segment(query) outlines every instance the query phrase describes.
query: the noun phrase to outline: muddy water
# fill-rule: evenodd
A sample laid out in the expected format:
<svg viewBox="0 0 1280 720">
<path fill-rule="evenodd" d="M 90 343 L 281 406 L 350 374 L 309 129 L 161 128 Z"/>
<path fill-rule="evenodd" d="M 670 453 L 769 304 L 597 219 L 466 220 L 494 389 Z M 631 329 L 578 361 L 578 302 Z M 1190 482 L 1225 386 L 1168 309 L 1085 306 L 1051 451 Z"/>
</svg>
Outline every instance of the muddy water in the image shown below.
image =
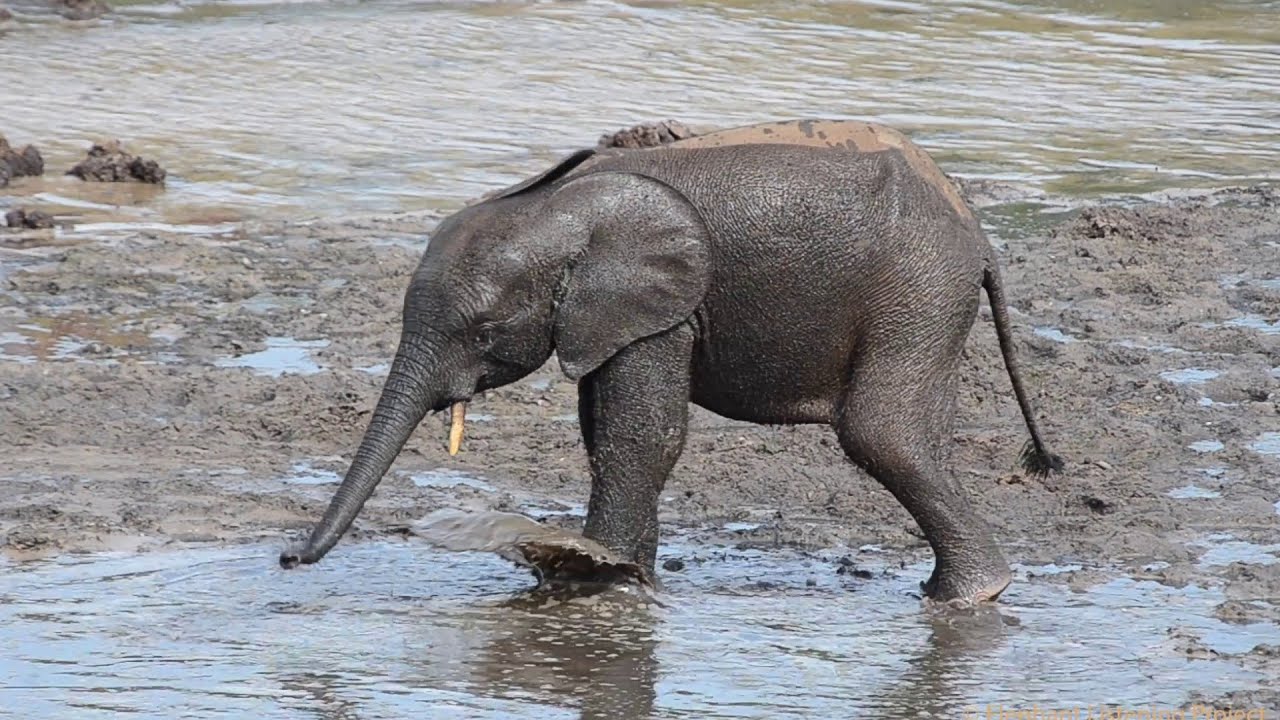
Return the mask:
<svg viewBox="0 0 1280 720">
<path fill-rule="evenodd" d="M 719 125 L 798 115 L 867 117 L 899 125 L 936 153 L 950 172 L 1011 180 L 1050 194 L 1073 196 L 1231 183 L 1274 175 L 1280 96 L 1280 2 L 1008 2 L 977 0 L 950 3 L 524 2 L 159 3 L 124 0 L 108 21 L 70 26 L 17 0 L 20 25 L 0 38 L 0 133 L 44 147 L 52 169 L 45 181 L 21 180 L 17 191 L 69 212 L 90 215 L 119 208 L 134 221 L 216 224 L 241 217 L 444 208 L 518 177 L 616 127 L 662 116 Z M 160 160 L 171 172 L 166 192 L 89 189 L 58 177 L 95 137 L 120 136 L 135 151 Z"/>
<path fill-rule="evenodd" d="M 248 546 L 128 556 L 91 556 L 3 569 L 6 579 L 0 591 L 0 672 L 6 679 L 5 705 L 24 708 L 25 718 L 156 717 L 359 718 L 387 717 L 484 718 L 958 717 L 967 708 L 1080 699 L 1092 703 L 1177 706 L 1191 692 L 1254 685 L 1260 674 L 1209 659 L 1212 652 L 1241 652 L 1260 642 L 1280 642 L 1280 627 L 1269 624 L 1230 625 L 1208 617 L 1221 593 L 1192 586 L 1181 589 L 1121 578 L 1073 594 L 1034 578 L 1073 568 L 1024 568 L 1000 610 L 965 615 L 922 612 L 913 591 L 928 567 L 886 567 L 869 551 L 853 558 L 873 579 L 831 572 L 836 558 L 774 549 L 764 552 L 677 542 L 662 549 L 687 560 L 683 572 L 665 574 L 666 590 L 653 597 L 615 593 L 556 604 L 527 596 L 532 578 L 491 555 L 439 552 L 415 542 L 350 544 L 320 566 L 285 574 L 270 563 L 273 547 Z M 1203 659 L 1169 651 L 1172 644 L 1192 640 Z"/>
</svg>

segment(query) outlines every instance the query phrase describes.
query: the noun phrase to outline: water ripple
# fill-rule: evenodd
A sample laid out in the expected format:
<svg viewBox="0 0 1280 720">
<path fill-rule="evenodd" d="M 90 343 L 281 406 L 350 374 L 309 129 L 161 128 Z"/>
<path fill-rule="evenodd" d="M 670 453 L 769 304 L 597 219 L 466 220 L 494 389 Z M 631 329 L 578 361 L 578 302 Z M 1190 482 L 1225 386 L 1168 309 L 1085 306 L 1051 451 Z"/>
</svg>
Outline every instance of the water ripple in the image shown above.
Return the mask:
<svg viewBox="0 0 1280 720">
<path fill-rule="evenodd" d="M 1236 182 L 1273 175 L 1280 129 L 1273 120 L 1280 103 L 1280 5 L 1273 2 L 1184 3 L 996 2 L 625 3 L 621 2 L 377 2 L 122 4 L 116 21 L 85 29 L 38 21 L 6 36 L 0 50 L 0 107 L 17 108 L 3 128 L 13 141 L 41 144 L 53 173 L 71 165 L 88 141 L 108 133 L 165 163 L 174 181 L 167 193 L 146 202 L 159 211 L 211 203 L 261 216 L 446 208 L 534 170 L 610 129 L 657 117 L 720 125 L 799 115 L 867 117 L 900 125 L 936 154 L 949 172 L 1005 177 L 1050 193 L 1078 196 Z"/>
</svg>

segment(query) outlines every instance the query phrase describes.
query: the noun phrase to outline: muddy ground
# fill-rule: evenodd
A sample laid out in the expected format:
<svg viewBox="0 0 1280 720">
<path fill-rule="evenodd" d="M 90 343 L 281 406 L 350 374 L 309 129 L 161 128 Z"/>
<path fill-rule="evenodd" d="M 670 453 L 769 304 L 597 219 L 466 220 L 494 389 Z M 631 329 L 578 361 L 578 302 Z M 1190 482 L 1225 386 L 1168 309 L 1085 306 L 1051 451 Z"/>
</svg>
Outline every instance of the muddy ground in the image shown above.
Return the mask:
<svg viewBox="0 0 1280 720">
<path fill-rule="evenodd" d="M 322 512 L 334 485 L 287 481 L 344 471 L 365 427 L 397 340 L 401 294 L 436 217 L 406 214 L 390 217 L 299 223 L 245 224 L 215 236 L 144 230 L 114 239 L 38 231 L 0 235 L 0 479 L 0 549 L 13 560 L 104 549 L 151 550 L 168 546 L 298 538 Z M 1229 599 L 1218 612 L 1228 621 L 1280 620 L 1280 562 L 1271 563 L 1280 534 L 1280 216 L 1280 194 L 1263 187 L 1145 205 L 1086 209 L 1046 232 L 1027 238 L 999 238 L 1019 353 L 1050 443 L 1068 461 L 1065 473 L 1042 480 L 1025 477 L 1015 462 L 1025 436 L 985 306 L 968 343 L 954 447 L 956 473 L 1017 563 L 1078 564 L 1083 569 L 1056 576 L 1068 593 L 1120 572 L 1177 585 L 1223 585 Z M 910 518 L 889 494 L 847 463 L 827 428 L 748 426 L 695 409 L 688 445 L 666 491 L 662 518 L 668 528 L 713 528 L 707 539 L 816 548 L 874 543 L 913 561 L 929 553 Z M 445 417 L 425 421 L 357 522 L 356 537 L 394 536 L 433 509 L 446 506 L 498 509 L 586 503 L 589 477 L 574 415 L 576 390 L 549 364 L 530 378 L 477 399 L 461 455 L 445 455 Z M 305 342 L 272 350 L 307 372 L 270 375 L 234 363 L 253 363 L 272 337 Z M 480 476 L 495 489 L 417 485 L 410 475 L 443 469 Z M 1262 560 L 1206 564 L 1205 553 L 1252 547 Z M 1280 667 L 1274 649 L 1261 648 L 1238 660 L 1250 667 Z M 1275 690 L 1234 699 L 1238 706 L 1277 702 Z"/>
</svg>

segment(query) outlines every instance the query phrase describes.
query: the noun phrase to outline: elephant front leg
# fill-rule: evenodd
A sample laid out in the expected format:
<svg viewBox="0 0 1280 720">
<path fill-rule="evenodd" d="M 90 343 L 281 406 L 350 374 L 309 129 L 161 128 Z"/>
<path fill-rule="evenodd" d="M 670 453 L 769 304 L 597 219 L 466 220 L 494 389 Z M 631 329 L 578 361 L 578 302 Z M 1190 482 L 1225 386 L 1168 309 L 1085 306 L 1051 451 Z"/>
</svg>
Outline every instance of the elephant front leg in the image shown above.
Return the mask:
<svg viewBox="0 0 1280 720">
<path fill-rule="evenodd" d="M 657 513 L 659 497 L 669 474 L 683 450 L 686 436 L 693 334 L 685 324 L 627 346 L 579 383 L 579 419 L 590 463 L 592 486 L 584 534 L 637 563 L 653 574 L 659 536 Z"/>
</svg>

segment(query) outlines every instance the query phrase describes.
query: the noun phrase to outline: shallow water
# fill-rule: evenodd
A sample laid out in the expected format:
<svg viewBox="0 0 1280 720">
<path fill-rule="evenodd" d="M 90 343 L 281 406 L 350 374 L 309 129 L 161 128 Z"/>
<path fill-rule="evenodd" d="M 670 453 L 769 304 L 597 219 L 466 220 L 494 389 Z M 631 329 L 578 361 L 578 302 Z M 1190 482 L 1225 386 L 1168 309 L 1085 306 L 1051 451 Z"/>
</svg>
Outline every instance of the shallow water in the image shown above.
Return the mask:
<svg viewBox="0 0 1280 720">
<path fill-rule="evenodd" d="M 1201 368 L 1183 368 L 1185 369 L 1172 370 L 1161 372 L 1159 376 L 1163 379 L 1176 384 L 1198 384 L 1203 383 L 1218 377 L 1221 373 L 1220 371 Z"/>
<path fill-rule="evenodd" d="M 111 365 L 125 357 L 140 363 L 170 363 L 179 358 L 162 348 L 172 339 L 158 336 L 149 337 L 138 329 L 131 318 L 112 317 L 104 320 L 87 312 L 74 310 L 54 316 L 41 315 L 29 318 L 25 313 L 13 313 L 0 317 L 0 362 L 12 362 L 24 364 L 55 362 L 70 362 Z"/>
<path fill-rule="evenodd" d="M 290 469 L 290 474 L 280 480 L 287 484 L 318 485 L 338 484 L 342 479 L 337 473 L 331 470 L 314 467 L 309 461 L 301 461 L 294 464 Z"/>
<path fill-rule="evenodd" d="M 1077 338 L 1057 328 L 1051 327 L 1037 327 L 1032 331 L 1038 336 L 1060 343 L 1067 344 L 1077 342 Z"/>
<path fill-rule="evenodd" d="M 953 173 L 1009 180 L 1038 192 L 1071 197 L 1229 184 L 1274 175 L 1280 127 L 1273 121 L 1280 98 L 1280 2 L 1235 0 L 1220 3 L 962 0 L 940 4 L 905 0 L 865 2 L 495 2 L 395 0 L 388 2 L 116 2 L 117 12 L 101 22 L 70 24 L 31 9 L 38 3 L 12 0 L 20 23 L 0 38 L 0 130 L 16 143 L 36 142 L 49 160 L 45 180 L 20 180 L 14 189 L 88 220 L 119 216 L 136 223 L 218 224 L 254 216 L 332 215 L 358 211 L 445 208 L 525 175 L 608 130 L 663 116 L 714 126 L 807 115 L 873 118 L 907 129 Z M 110 136 L 168 167 L 168 189 L 90 186 L 61 177 L 94 139 Z"/>
<path fill-rule="evenodd" d="M 1215 440 L 1201 440 L 1189 444 L 1188 448 L 1197 453 L 1201 454 L 1218 452 L 1224 450 L 1225 446 L 1221 441 Z"/>
<path fill-rule="evenodd" d="M 314 361 L 311 355 L 311 350 L 327 347 L 330 341 L 324 339 L 310 340 L 301 340 L 285 337 L 269 337 L 265 339 L 266 348 L 260 351 L 244 354 L 236 357 L 217 359 L 214 364 L 219 367 L 245 367 L 258 374 L 273 376 L 279 376 L 285 374 L 311 374 L 321 371 L 321 366 Z"/>
<path fill-rule="evenodd" d="M 1177 589 L 1121 577 L 1076 594 L 1057 584 L 1026 577 L 1062 572 L 1064 568 L 1024 568 L 997 612 L 939 614 L 924 611 L 914 593 L 928 566 L 885 569 L 872 552 L 854 555 L 872 579 L 835 574 L 836 557 L 688 546 L 676 541 L 661 552 L 684 557 L 685 571 L 665 574 L 658 605 L 624 593 L 546 607 L 518 599 L 531 585 L 531 576 L 490 554 L 441 552 L 415 542 L 346 544 L 319 565 L 284 573 L 274 565 L 275 547 L 261 545 L 129 555 L 87 556 L 5 567 L 0 584 L 0 674 L 6 678 L 6 705 L 24 708 L 24 718 L 168 717 L 345 718 L 644 718 L 959 717 L 960 710 L 999 703 L 1023 708 L 1039 702 L 1177 706 L 1192 692 L 1255 686 L 1259 675 L 1227 663 L 1193 659 L 1171 649 L 1173 628 L 1220 652 L 1242 652 L 1261 642 L 1280 642 L 1280 628 L 1270 624 L 1229 625 L 1209 617 L 1221 594 L 1193 586 Z"/>
<path fill-rule="evenodd" d="M 1265 432 L 1248 445 L 1254 451 L 1264 455 L 1269 455 L 1280 456 L 1280 432 Z"/>
<path fill-rule="evenodd" d="M 449 488 L 460 486 L 466 486 L 482 492 L 496 492 L 496 487 L 469 473 L 441 468 L 435 470 L 418 472 L 409 474 L 409 478 L 417 487 Z M 473 417 L 469 416 L 468 419 L 474 421 Z"/>
<path fill-rule="evenodd" d="M 1199 487 L 1193 484 L 1189 484 L 1172 490 L 1168 492 L 1169 496 L 1176 499 L 1213 499 L 1221 497 L 1221 492 Z"/>
<path fill-rule="evenodd" d="M 1280 562 L 1280 544 L 1263 545 L 1238 539 L 1229 533 L 1211 533 L 1195 544 L 1208 548 L 1198 559 L 1199 566 L 1226 565 L 1237 562 L 1261 565 L 1270 565 Z"/>
<path fill-rule="evenodd" d="M 1255 330 L 1265 334 L 1280 334 L 1280 320 L 1276 321 L 1269 321 L 1265 318 L 1255 315 L 1248 315 L 1226 321 L 1224 325 L 1231 327 L 1240 327 Z"/>
</svg>

